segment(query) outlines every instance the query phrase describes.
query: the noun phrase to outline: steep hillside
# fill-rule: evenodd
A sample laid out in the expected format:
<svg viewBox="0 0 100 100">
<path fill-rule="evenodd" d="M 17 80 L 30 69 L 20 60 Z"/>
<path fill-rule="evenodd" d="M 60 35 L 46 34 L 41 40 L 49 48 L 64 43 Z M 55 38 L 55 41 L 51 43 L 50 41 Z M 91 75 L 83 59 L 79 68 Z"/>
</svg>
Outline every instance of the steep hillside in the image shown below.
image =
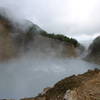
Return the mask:
<svg viewBox="0 0 100 100">
<path fill-rule="evenodd" d="M 12 58 L 17 57 L 24 54 L 28 51 L 30 50 L 31 51 L 34 53 L 51 54 L 56 56 L 73 57 L 77 56 L 78 54 L 78 52 L 76 51 L 80 50 L 79 48 L 80 46 L 78 42 L 75 39 L 69 38 L 63 35 L 60 35 L 50 34 L 43 30 L 39 27 L 31 22 L 27 20 L 22 20 L 18 19 L 14 21 L 14 19 L 12 20 L 8 17 L 3 15 L 3 12 L 0 16 L 0 61 L 3 60 L 7 60 Z"/>
<path fill-rule="evenodd" d="M 100 64 L 100 36 L 98 37 L 97 37 L 89 47 L 88 52 L 88 54 L 85 59 L 88 61 L 93 62 L 97 64 Z"/>
</svg>

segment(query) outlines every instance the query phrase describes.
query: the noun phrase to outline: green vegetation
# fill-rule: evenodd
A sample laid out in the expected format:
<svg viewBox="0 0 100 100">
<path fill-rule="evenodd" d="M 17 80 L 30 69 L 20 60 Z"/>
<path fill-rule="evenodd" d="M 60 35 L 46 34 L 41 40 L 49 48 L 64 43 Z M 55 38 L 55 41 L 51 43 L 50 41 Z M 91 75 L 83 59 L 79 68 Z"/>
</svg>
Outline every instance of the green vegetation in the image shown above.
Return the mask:
<svg viewBox="0 0 100 100">
<path fill-rule="evenodd" d="M 78 41 L 72 38 L 70 38 L 61 34 L 51 34 L 44 32 L 42 32 L 41 35 L 49 38 L 55 39 L 69 43 L 73 44 L 75 47 L 79 46 L 79 45 Z"/>
</svg>

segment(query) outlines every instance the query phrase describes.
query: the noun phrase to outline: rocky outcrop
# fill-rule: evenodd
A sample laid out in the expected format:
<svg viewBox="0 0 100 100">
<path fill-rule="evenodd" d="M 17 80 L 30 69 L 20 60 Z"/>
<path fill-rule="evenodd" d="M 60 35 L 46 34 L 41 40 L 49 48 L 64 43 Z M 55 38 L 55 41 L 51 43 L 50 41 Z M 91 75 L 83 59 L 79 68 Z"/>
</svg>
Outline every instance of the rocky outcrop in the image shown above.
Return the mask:
<svg viewBox="0 0 100 100">
<path fill-rule="evenodd" d="M 100 36 L 98 36 L 89 47 L 88 52 L 88 54 L 85 58 L 86 60 L 97 64 L 100 64 Z"/>
<path fill-rule="evenodd" d="M 67 100 L 100 100 L 100 72 L 97 76 L 90 80 L 86 82 L 82 83 L 82 85 L 78 88 L 74 88 L 76 89 L 67 92 L 66 95 L 64 99 Z"/>
<path fill-rule="evenodd" d="M 29 98 L 21 99 L 22 100 L 100 100 L 100 70 L 96 69 L 94 71 L 90 70 L 87 72 L 81 75 L 77 75 L 77 76 L 74 75 L 70 77 L 64 79 L 60 81 L 51 88 L 48 89 L 45 93 L 45 94 L 37 96 L 38 97 L 33 98 Z"/>
</svg>

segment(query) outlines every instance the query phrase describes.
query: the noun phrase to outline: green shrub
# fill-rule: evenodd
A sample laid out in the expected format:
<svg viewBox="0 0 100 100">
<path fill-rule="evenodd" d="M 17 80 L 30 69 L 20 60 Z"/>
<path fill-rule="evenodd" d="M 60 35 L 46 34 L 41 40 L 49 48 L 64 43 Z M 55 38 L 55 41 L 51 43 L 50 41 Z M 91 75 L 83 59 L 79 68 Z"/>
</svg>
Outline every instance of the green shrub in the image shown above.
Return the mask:
<svg viewBox="0 0 100 100">
<path fill-rule="evenodd" d="M 61 34 L 56 34 L 52 33 L 52 34 L 44 32 L 42 32 L 41 35 L 49 38 L 55 39 L 69 43 L 73 44 L 75 47 L 79 46 L 79 45 L 78 41 L 72 38 L 70 38 Z"/>
</svg>

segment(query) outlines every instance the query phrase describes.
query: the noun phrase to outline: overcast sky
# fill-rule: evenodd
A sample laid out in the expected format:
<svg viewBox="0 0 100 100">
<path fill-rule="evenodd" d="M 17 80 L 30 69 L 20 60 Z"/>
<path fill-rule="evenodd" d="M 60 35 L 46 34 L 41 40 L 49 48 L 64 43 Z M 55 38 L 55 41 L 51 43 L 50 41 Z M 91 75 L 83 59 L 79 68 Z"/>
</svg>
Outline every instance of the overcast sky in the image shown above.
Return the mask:
<svg viewBox="0 0 100 100">
<path fill-rule="evenodd" d="M 4 7 L 11 10 L 16 16 L 20 16 L 20 17 L 29 19 L 30 20 L 41 27 L 45 30 L 52 33 L 62 33 L 68 35 L 73 36 L 79 39 L 84 39 L 82 38 L 88 39 L 88 38 L 90 39 L 94 37 L 98 34 L 99 36 L 100 30 L 100 0 L 0 0 L 0 7 Z"/>
</svg>

